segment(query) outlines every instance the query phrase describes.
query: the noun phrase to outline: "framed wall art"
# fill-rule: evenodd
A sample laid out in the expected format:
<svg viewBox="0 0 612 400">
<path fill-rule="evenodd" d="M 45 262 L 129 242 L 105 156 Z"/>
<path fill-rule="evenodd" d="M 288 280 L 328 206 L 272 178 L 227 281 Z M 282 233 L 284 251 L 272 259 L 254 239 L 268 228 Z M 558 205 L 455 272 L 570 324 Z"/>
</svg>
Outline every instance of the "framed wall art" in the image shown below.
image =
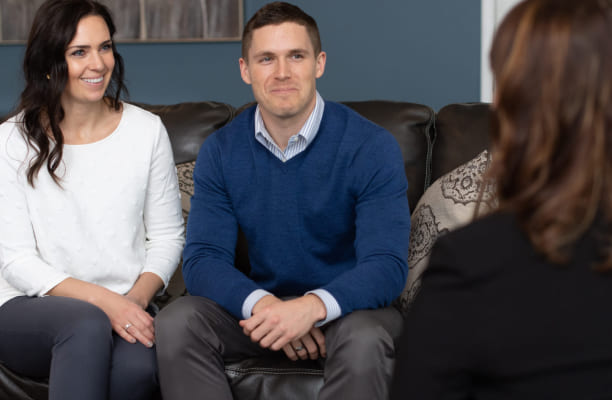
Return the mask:
<svg viewBox="0 0 612 400">
<path fill-rule="evenodd" d="M 110 8 L 117 30 L 115 40 L 119 42 L 165 42 L 214 41 L 240 41 L 243 22 L 243 0 L 97 0 Z M 35 12 L 45 0 L 0 0 L 0 43 L 25 43 Z"/>
</svg>

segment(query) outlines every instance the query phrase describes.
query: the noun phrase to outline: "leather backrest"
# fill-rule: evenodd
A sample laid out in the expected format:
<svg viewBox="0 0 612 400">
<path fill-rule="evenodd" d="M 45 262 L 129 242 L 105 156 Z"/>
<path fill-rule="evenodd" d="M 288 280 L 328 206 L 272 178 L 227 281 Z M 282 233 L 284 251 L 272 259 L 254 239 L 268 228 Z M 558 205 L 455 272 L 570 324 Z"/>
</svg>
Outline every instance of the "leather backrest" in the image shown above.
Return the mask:
<svg viewBox="0 0 612 400">
<path fill-rule="evenodd" d="M 137 103 L 135 104 L 160 116 L 168 132 L 172 146 L 176 164 L 195 160 L 200 148 L 206 137 L 229 122 L 236 115 L 233 107 L 225 103 L 204 101 L 202 102 L 188 102 L 172 105 L 153 105 Z"/>
<path fill-rule="evenodd" d="M 435 133 L 432 158 L 432 182 L 441 176 L 475 157 L 484 150 L 489 148 L 490 142 L 491 114 L 490 103 L 458 103 L 448 105 L 439 110 L 435 118 Z"/>
<path fill-rule="evenodd" d="M 430 161 L 432 141 L 431 134 L 434 118 L 434 112 L 430 107 L 416 103 L 376 100 L 371 101 L 364 101 L 344 102 L 342 103 L 350 107 L 366 118 L 388 130 L 396 139 L 400 147 L 404 160 L 405 170 L 409 185 L 408 192 L 409 205 L 412 210 L 430 182 Z"/>
</svg>

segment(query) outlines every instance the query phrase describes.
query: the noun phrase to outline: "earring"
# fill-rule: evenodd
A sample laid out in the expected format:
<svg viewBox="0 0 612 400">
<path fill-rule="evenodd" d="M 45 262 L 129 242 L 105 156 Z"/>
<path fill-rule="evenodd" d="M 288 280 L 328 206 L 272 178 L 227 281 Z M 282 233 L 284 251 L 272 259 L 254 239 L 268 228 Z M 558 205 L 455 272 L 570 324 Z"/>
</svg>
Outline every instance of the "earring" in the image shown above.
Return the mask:
<svg viewBox="0 0 612 400">
<path fill-rule="evenodd" d="M 46 74 L 46 79 L 49 80 L 50 80 L 50 75 L 48 74 Z"/>
</svg>

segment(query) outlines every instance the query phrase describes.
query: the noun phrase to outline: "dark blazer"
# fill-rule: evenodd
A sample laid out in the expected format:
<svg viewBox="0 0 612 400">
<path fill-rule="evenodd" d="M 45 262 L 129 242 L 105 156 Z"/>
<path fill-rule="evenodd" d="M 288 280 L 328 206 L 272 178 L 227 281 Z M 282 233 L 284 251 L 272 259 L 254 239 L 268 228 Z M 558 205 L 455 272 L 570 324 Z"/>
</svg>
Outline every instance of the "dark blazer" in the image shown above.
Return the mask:
<svg viewBox="0 0 612 400">
<path fill-rule="evenodd" d="M 429 267 L 424 273 L 421 289 L 409 311 L 399 349 L 391 398 L 415 400 L 438 399 L 612 399 L 612 273 L 595 272 L 592 267 L 597 257 L 597 246 L 592 231 L 577 243 L 572 260 L 566 265 L 553 265 L 537 254 L 511 215 L 497 213 L 441 237 L 434 246 Z"/>
</svg>

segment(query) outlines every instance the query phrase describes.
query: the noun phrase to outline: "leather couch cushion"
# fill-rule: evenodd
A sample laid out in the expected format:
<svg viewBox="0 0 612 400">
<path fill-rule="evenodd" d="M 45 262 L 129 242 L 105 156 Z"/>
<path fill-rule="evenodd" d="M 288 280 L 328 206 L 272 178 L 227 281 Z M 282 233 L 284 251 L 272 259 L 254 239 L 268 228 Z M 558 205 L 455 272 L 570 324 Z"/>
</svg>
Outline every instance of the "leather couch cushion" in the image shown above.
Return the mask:
<svg viewBox="0 0 612 400">
<path fill-rule="evenodd" d="M 315 361 L 310 360 L 290 361 L 281 351 L 277 357 L 245 359 L 239 362 L 226 364 L 225 373 L 231 386 L 233 394 L 235 399 L 246 400 L 279 399 L 316 399 L 323 382 L 323 372 L 322 365 Z"/>
<path fill-rule="evenodd" d="M 0 399 L 13 400 L 47 400 L 48 396 L 48 384 L 46 379 L 36 380 L 21 376 L 16 374 L 0 363 Z"/>
</svg>

